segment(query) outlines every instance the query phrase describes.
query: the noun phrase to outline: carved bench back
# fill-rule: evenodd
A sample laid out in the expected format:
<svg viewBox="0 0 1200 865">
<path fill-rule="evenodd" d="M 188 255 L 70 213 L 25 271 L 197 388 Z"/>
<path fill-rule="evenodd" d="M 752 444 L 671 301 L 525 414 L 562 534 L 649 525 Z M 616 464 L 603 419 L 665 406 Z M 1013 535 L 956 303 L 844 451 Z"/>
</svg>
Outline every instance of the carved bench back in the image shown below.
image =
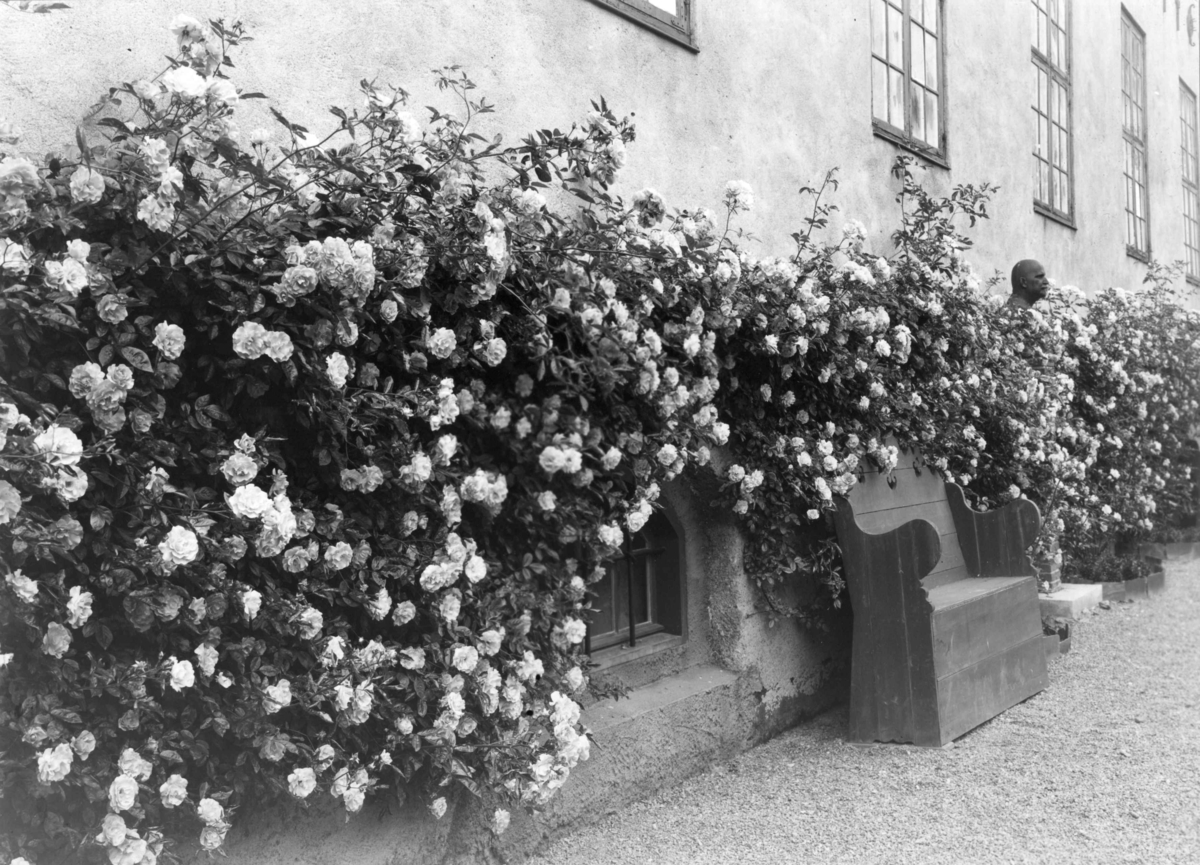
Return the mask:
<svg viewBox="0 0 1200 865">
<path fill-rule="evenodd" d="M 922 579 L 922 585 L 928 590 L 969 576 L 964 560 L 943 480 L 934 468 L 926 465 L 918 453 L 902 451 L 899 463 L 891 476 L 895 483 L 889 484 L 888 477 L 873 468 L 867 471 L 863 480 L 850 490 L 847 497 L 853 506 L 857 524 L 863 530 L 873 534 L 888 531 L 918 517 L 927 520 L 937 528 L 941 542 L 941 558 L 932 572 Z"/>
</svg>

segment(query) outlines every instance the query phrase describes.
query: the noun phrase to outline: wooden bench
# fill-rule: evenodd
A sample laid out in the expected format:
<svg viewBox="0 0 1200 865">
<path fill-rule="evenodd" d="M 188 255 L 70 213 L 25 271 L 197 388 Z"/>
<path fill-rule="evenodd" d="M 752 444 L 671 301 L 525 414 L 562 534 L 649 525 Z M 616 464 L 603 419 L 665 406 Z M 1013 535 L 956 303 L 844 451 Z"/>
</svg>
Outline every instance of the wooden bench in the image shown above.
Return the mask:
<svg viewBox="0 0 1200 865">
<path fill-rule="evenodd" d="M 1020 498 L 995 511 L 980 513 L 968 506 L 960 486 L 945 482 L 913 452 L 902 452 L 900 464 L 890 478 L 871 470 L 846 498 L 837 497 L 836 524 L 854 617 L 849 739 L 942 746 L 1049 685 L 1035 572 L 1026 550 L 1039 533 L 1040 515 L 1035 504 Z"/>
</svg>

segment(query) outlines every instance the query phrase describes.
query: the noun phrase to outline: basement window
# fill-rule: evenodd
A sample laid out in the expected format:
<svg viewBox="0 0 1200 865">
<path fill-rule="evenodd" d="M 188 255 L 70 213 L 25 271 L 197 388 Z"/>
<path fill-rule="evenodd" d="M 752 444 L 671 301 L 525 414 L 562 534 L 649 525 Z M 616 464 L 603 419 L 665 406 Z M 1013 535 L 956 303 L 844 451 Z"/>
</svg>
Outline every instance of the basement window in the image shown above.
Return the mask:
<svg viewBox="0 0 1200 865">
<path fill-rule="evenodd" d="M 683 634 L 683 600 L 679 538 L 667 517 L 661 513 L 655 513 L 642 530 L 626 540 L 620 556 L 609 562 L 604 577 L 591 587 L 596 596 L 592 603 L 594 612 L 588 629 L 585 650 L 588 654 L 610 647 L 636 648 L 643 643 L 665 636 Z"/>
</svg>

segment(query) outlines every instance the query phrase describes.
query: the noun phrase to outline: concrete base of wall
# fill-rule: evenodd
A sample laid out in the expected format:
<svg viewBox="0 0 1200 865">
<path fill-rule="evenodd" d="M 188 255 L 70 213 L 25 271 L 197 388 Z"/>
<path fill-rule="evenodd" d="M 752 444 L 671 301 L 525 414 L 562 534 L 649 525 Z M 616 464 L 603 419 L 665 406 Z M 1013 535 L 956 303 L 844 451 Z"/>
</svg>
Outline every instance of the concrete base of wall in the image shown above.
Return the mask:
<svg viewBox="0 0 1200 865">
<path fill-rule="evenodd" d="M 1064 585 L 1058 592 L 1038 595 L 1042 618 L 1053 617 L 1077 620 L 1087 611 L 1099 605 L 1103 598 L 1103 591 L 1100 584 L 1069 583 Z"/>
</svg>

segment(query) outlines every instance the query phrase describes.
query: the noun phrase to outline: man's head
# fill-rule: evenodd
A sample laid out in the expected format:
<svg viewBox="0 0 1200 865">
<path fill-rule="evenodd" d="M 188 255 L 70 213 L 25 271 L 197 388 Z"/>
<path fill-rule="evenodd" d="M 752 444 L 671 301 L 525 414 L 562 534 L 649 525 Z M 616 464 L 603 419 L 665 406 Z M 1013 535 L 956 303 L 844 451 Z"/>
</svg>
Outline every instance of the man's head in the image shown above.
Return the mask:
<svg viewBox="0 0 1200 865">
<path fill-rule="evenodd" d="M 1037 260 L 1027 259 L 1018 262 L 1011 271 L 1012 297 L 1027 304 L 1031 305 L 1044 298 L 1049 292 L 1050 284 L 1044 267 Z"/>
</svg>

